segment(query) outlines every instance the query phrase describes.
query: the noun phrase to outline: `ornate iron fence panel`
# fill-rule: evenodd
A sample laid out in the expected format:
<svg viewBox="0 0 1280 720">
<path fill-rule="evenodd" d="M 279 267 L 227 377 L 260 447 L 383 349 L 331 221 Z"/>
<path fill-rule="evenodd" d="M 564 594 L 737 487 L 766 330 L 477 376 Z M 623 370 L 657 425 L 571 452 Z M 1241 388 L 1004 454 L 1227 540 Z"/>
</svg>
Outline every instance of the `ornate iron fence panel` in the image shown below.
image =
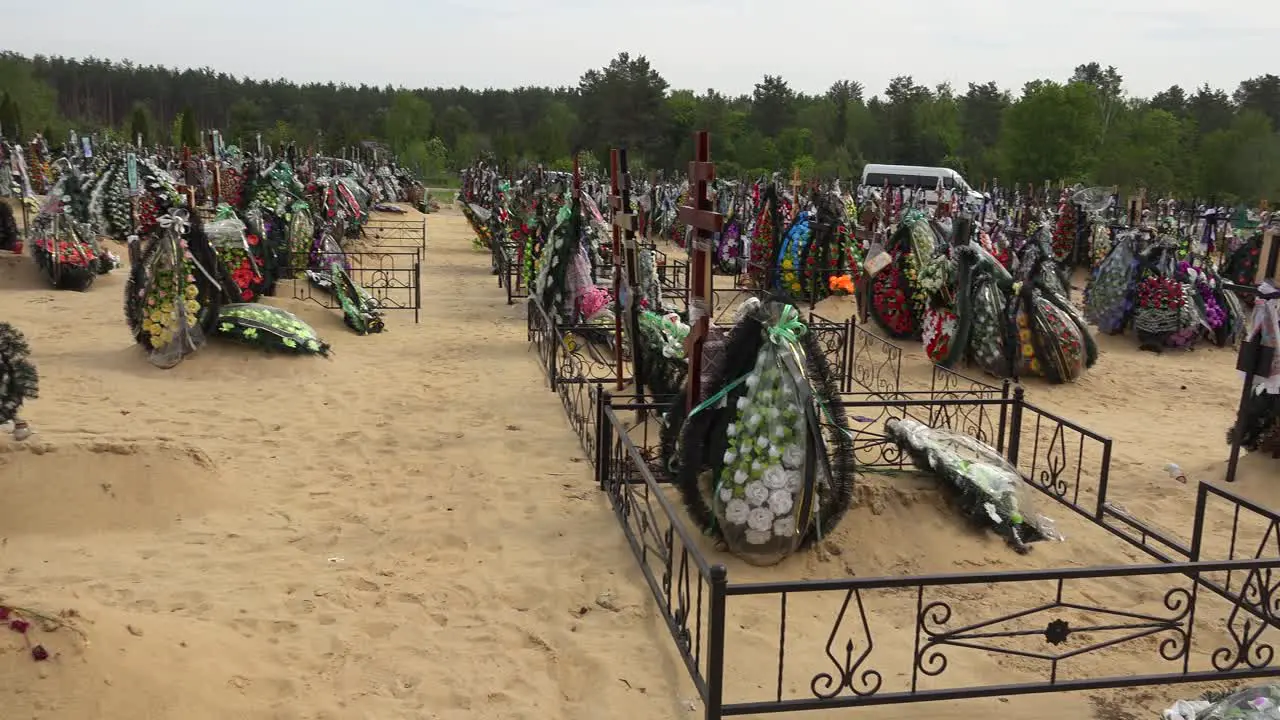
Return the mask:
<svg viewBox="0 0 1280 720">
<path fill-rule="evenodd" d="M 421 251 L 415 249 L 409 252 L 389 251 L 342 252 L 340 258 L 344 260 L 351 280 L 365 290 L 375 300 L 382 311 L 400 310 L 413 312 L 415 324 L 420 321 L 421 299 Z M 331 290 L 319 286 L 307 277 L 305 269 L 313 265 L 307 255 L 293 258 L 292 268 L 286 270 L 285 275 L 293 282 L 293 299 L 313 301 L 328 309 L 341 309 L 341 305 Z M 313 264 L 321 275 L 328 274 L 321 264 Z M 340 259 L 335 253 L 333 259 Z"/>
<path fill-rule="evenodd" d="M 376 241 L 381 249 L 403 248 L 407 249 L 416 248 L 425 253 L 426 249 L 427 228 L 426 217 L 419 220 L 400 220 L 370 219 L 361 229 L 361 237 L 368 240 Z"/>
</svg>

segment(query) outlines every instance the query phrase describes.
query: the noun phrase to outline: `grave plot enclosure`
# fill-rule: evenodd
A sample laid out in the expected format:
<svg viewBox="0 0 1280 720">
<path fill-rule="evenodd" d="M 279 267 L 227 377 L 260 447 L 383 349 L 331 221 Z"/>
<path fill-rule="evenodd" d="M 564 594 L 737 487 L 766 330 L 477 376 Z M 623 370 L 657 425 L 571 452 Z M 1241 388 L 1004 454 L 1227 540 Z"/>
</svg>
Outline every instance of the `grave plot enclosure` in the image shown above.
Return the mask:
<svg viewBox="0 0 1280 720">
<path fill-rule="evenodd" d="M 765 570 L 739 563 L 694 529 L 660 459 L 661 422 L 676 397 L 637 396 L 629 350 L 611 326 L 558 327 L 535 301 L 528 302 L 528 336 L 551 389 L 558 394 L 656 603 L 676 654 L 701 698 L 703 718 L 726 717 L 1010 695 L 1211 681 L 1233 683 L 1280 674 L 1274 647 L 1280 627 L 1280 516 L 1214 484 L 1201 483 L 1181 533 L 1136 517 L 1108 500 L 1113 440 L 1029 401 L 1022 388 L 1008 381 L 993 384 L 936 366 L 927 385 L 903 386 L 901 348 L 853 320 L 836 322 L 810 312 L 806 325 L 833 370 L 848 423 L 831 431 L 851 434 L 861 487 L 922 487 L 927 481 L 902 475 L 913 464 L 884 431 L 887 419 L 905 418 L 970 435 L 994 447 L 1020 472 L 1039 510 L 1082 533 L 1077 545 L 1068 537 L 1056 564 L 1051 548 L 1020 556 L 1000 544 L 1001 559 L 978 572 L 921 572 L 914 567 L 859 571 L 896 543 L 926 529 L 923 520 L 961 522 L 938 507 L 902 509 L 897 541 L 858 534 L 860 544 L 838 546 L 845 572 L 815 579 L 814 564 L 836 539 Z M 691 325 L 714 329 L 734 290 L 714 290 L 696 244 L 693 262 L 684 264 L 659 255 L 664 297 L 691 311 Z M 948 552 L 961 553 L 988 537 L 959 532 L 946 536 Z M 704 136 L 700 134 L 694 181 L 714 177 Z M 889 522 L 869 510 L 859 522 Z"/>
<path fill-rule="evenodd" d="M 360 238 L 377 243 L 380 248 L 390 250 L 402 248 L 406 250 L 416 248 L 425 253 L 427 232 L 426 217 L 416 220 L 396 220 L 380 218 L 372 218 L 361 227 Z"/>
<path fill-rule="evenodd" d="M 1274 657 L 1277 624 L 1274 571 L 1280 570 L 1280 517 L 1217 486 L 1201 483 L 1193 516 L 1195 529 L 1186 543 L 1165 537 L 1184 551 L 1169 557 L 1150 543 L 1166 533 L 1127 516 L 1128 535 L 1106 519 L 1116 513 L 1105 500 L 1109 459 L 1091 463 L 1080 458 L 1109 458 L 1110 441 L 1025 402 L 1020 389 L 903 391 L 897 398 L 855 397 L 842 401 L 852 419 L 861 413 L 914 418 L 984 436 L 1013 460 L 1028 483 L 1040 491 L 1043 509 L 1060 506 L 1118 538 L 1111 544 L 1141 549 L 1152 562 L 1102 566 L 813 580 L 794 577 L 795 562 L 771 568 L 778 581 L 735 583 L 727 566 L 733 563 L 693 530 L 626 420 L 641 406 L 603 392 L 599 407 L 596 473 L 663 617 L 678 654 L 704 702 L 706 718 L 1020 694 L 1207 681 L 1241 681 L 1280 673 Z M 873 429 L 854 442 L 865 476 L 905 464 Z M 975 677 L 1005 677 L 1001 684 L 974 684 Z M 818 617 L 823 631 L 795 622 Z M 855 547 L 847 561 L 856 569 L 859 559 Z M 1211 531 L 1229 525 L 1229 536 Z"/>
<path fill-rule="evenodd" d="M 344 260 L 351 279 L 366 290 L 377 302 L 381 311 L 412 311 L 415 324 L 419 321 L 422 304 L 421 267 L 423 251 L 420 247 L 393 247 L 359 251 L 345 251 L 339 254 L 328 254 L 331 259 Z M 316 252 L 299 254 L 293 258 L 292 289 L 294 299 L 313 301 L 328 309 L 341 309 L 340 301 L 330 292 L 315 286 L 301 269 L 324 266 L 316 264 Z"/>
</svg>

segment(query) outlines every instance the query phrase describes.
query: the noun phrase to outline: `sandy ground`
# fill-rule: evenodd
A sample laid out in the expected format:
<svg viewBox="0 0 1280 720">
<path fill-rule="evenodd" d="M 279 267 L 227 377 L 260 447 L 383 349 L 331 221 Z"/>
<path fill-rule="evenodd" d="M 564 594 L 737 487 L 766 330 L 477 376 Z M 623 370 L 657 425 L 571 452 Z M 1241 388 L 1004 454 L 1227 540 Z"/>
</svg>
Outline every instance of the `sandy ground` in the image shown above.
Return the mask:
<svg viewBox="0 0 1280 720">
<path fill-rule="evenodd" d="M 70 611 L 88 642 L 65 630 L 33 633 L 56 657 L 33 664 L 18 634 L 0 634 L 0 718 L 299 719 L 483 718 L 663 720 L 700 717 L 695 696 L 608 506 L 525 340 L 524 308 L 507 304 L 460 214 L 430 215 L 421 325 L 405 312 L 389 312 L 387 333 L 363 338 L 346 331 L 337 312 L 287 297 L 271 301 L 298 313 L 335 347 L 332 359 L 267 357 L 240 347 L 212 343 L 173 371 L 154 370 L 130 342 L 121 311 L 122 272 L 107 276 L 85 294 L 49 291 L 26 258 L 0 257 L 0 316 L 26 332 L 41 374 L 41 395 L 25 412 L 38 434 L 23 445 L 0 440 L 3 602 L 53 614 Z M 1131 511 L 1186 535 L 1194 493 L 1162 472 L 1175 461 L 1196 479 L 1217 479 L 1227 452 L 1222 438 L 1239 394 L 1232 352 L 1203 349 L 1160 357 L 1139 352 L 1130 338 L 1105 338 L 1101 363 L 1080 383 L 1059 388 L 1029 383 L 1030 400 L 1115 438 L 1113 496 Z M 1070 540 L 1024 560 L 992 538 L 961 533 L 933 490 L 913 479 L 871 477 L 839 535 L 828 539 L 836 558 L 799 557 L 773 570 L 730 565 L 735 580 L 1133 562 L 1139 556 L 1084 523 L 1068 524 Z M 1141 691 L 1123 703 L 1112 693 L 1078 693 L 836 712 L 815 717 L 964 719 L 991 715 L 1032 720 L 1137 720 L 1195 691 L 1176 687 Z M 729 687 L 771 689 L 769 647 L 778 632 L 764 608 L 732 606 Z M 1269 505 L 1280 505 L 1273 462 L 1247 457 L 1238 490 Z M 788 636 L 822 645 L 831 627 L 831 607 L 797 607 L 788 614 Z M 1003 682 L 1022 666 L 986 660 L 950 670 L 950 681 Z M 928 382 L 928 368 L 918 347 L 907 346 L 903 382 Z M 1145 655 L 1119 654 L 1091 661 L 1119 663 L 1125 672 L 1163 672 L 1134 658 L 1155 657 L 1148 646 Z M 820 648 L 798 663 L 796 679 L 823 670 Z M 1085 592 L 1099 602 L 1124 597 L 1122 589 L 1101 583 Z M 872 615 L 896 627 L 902 599 Z M 891 639 L 879 644 L 894 659 L 911 650 Z M 823 313 L 848 312 L 831 300 Z"/>
</svg>

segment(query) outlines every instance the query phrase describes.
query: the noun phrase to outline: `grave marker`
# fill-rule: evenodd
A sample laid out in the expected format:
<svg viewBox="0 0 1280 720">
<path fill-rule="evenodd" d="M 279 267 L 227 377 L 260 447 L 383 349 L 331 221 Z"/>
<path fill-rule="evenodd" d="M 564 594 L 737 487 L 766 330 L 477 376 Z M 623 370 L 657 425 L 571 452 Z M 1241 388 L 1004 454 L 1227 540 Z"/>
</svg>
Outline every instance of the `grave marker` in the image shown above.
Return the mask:
<svg viewBox="0 0 1280 720">
<path fill-rule="evenodd" d="M 692 289 L 688 311 L 690 328 L 685 347 L 688 365 L 686 406 L 691 411 L 701 400 L 701 375 L 704 341 L 709 330 L 710 314 L 713 309 L 713 285 L 711 255 L 711 237 L 722 230 L 723 216 L 713 210 L 708 194 L 709 183 L 715 179 L 715 166 L 710 159 L 710 144 L 708 131 L 697 131 L 695 135 L 695 160 L 689 163 L 688 175 L 690 184 L 689 204 L 679 208 L 679 217 L 691 230 L 691 279 Z"/>
</svg>

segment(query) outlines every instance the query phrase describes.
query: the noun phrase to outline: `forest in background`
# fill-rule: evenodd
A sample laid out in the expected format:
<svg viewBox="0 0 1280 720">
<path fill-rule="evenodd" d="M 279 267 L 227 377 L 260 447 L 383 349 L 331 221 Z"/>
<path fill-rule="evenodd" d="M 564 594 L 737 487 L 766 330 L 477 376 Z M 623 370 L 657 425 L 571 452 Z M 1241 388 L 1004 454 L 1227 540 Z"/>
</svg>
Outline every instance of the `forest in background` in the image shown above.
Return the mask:
<svg viewBox="0 0 1280 720">
<path fill-rule="evenodd" d="M 780 76 L 765 75 L 748 96 L 674 89 L 644 57 L 621 53 L 606 66 L 585 71 L 576 87 L 498 89 L 373 87 L 239 78 L 207 68 L 182 70 L 91 58 L 29 57 L 0 52 L 0 126 L 10 138 L 16 125 L 26 137 L 38 131 L 60 140 L 72 129 L 175 144 L 198 135 L 198 128 L 221 130 L 229 143 L 252 143 L 257 132 L 273 147 L 289 141 L 330 152 L 368 140 L 382 141 L 426 179 L 445 178 L 483 154 L 509 166 L 532 162 L 567 170 L 574 150 L 581 150 L 588 166 L 599 162 L 613 145 L 627 146 L 634 170 L 682 170 L 692 156 L 692 131 L 707 128 L 721 176 L 798 170 L 805 176 L 854 178 L 867 162 L 947 166 L 961 172 L 973 186 L 1058 181 L 1148 189 L 1149 193 L 1221 201 L 1280 201 L 1280 76 L 1267 74 L 1241 81 L 1233 90 L 1173 86 L 1147 99 L 1127 95 L 1119 70 L 1093 62 L 1078 66 L 1070 77 L 1036 80 L 1013 92 L 990 82 L 971 82 L 964 88 L 921 86 L 909 76 L 895 77 L 883 91 L 873 95 L 857 80 L 837 80 L 821 96 L 797 92 Z"/>
</svg>

